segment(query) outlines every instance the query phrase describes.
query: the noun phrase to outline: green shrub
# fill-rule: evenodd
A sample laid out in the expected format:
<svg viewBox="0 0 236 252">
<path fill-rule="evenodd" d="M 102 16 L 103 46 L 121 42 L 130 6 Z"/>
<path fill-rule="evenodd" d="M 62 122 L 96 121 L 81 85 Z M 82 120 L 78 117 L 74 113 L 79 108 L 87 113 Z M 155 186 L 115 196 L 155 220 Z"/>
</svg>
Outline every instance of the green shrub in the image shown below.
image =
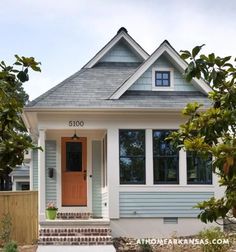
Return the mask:
<svg viewBox="0 0 236 252">
<path fill-rule="evenodd" d="M 5 214 L 1 220 L 1 226 L 0 235 L 0 239 L 3 243 L 4 244 L 8 243 L 10 240 L 12 228 L 12 223 L 11 216 L 9 214 Z"/>
<path fill-rule="evenodd" d="M 231 243 L 229 239 L 229 236 L 225 233 L 218 227 L 211 227 L 213 228 L 205 229 L 199 233 L 199 239 L 204 240 L 202 241 L 208 241 L 201 245 L 201 247 L 203 252 L 225 252 L 229 250 L 231 246 Z"/>
<path fill-rule="evenodd" d="M 140 250 L 138 251 L 145 252 L 152 252 L 153 251 L 151 245 L 148 243 L 143 242 L 139 244 Z"/>
<path fill-rule="evenodd" d="M 16 242 L 14 241 L 9 241 L 9 242 L 5 244 L 4 248 L 4 252 L 18 252 L 18 247 Z"/>
</svg>

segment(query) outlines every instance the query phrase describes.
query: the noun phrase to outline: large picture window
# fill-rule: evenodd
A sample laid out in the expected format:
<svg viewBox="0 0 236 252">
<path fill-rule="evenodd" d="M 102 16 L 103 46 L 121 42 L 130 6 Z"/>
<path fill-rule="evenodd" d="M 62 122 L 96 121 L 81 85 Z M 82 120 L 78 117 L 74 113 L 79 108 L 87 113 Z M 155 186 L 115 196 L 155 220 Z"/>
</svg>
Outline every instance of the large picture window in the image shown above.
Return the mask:
<svg viewBox="0 0 236 252">
<path fill-rule="evenodd" d="M 170 143 L 170 142 L 165 140 L 165 139 L 171 132 L 171 130 L 154 130 L 153 133 L 153 154 L 154 176 L 154 184 L 178 184 L 179 182 L 179 154 L 178 150 L 174 149 Z"/>
<path fill-rule="evenodd" d="M 187 183 L 190 184 L 212 184 L 212 157 L 206 158 L 201 157 L 194 152 L 187 152 Z"/>
<path fill-rule="evenodd" d="M 120 146 L 119 144 L 120 160 L 120 184 L 145 184 L 145 130 L 119 130 L 119 138 Z"/>
</svg>

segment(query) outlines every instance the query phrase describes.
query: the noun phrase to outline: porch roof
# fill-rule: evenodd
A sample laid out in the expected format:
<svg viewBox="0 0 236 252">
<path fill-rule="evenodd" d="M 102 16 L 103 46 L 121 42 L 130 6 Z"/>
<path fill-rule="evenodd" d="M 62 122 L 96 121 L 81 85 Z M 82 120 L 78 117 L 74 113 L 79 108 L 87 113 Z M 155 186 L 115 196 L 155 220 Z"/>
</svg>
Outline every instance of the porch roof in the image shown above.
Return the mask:
<svg viewBox="0 0 236 252">
<path fill-rule="evenodd" d="M 139 65 L 136 63 L 108 63 L 110 64 L 101 63 L 92 68 L 83 68 L 79 71 L 56 86 L 26 105 L 26 109 L 71 109 L 135 109 L 168 109 L 182 109 L 187 103 L 197 101 L 207 107 L 210 105 L 209 101 L 205 95 L 199 92 L 169 92 L 131 91 L 127 91 L 118 99 L 109 99 L 110 95 L 114 93 L 122 84 L 126 80 L 133 74 Z"/>
</svg>

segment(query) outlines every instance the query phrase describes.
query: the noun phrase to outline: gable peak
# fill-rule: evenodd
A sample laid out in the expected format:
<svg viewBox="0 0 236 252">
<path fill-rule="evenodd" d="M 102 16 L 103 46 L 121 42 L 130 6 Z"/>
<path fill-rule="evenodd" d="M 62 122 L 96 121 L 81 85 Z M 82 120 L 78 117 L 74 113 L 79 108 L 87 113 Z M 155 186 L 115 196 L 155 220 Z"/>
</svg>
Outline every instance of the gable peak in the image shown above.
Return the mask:
<svg viewBox="0 0 236 252">
<path fill-rule="evenodd" d="M 122 32 L 128 33 L 127 29 L 125 27 L 121 27 L 117 32 L 117 34 L 121 33 Z"/>
</svg>

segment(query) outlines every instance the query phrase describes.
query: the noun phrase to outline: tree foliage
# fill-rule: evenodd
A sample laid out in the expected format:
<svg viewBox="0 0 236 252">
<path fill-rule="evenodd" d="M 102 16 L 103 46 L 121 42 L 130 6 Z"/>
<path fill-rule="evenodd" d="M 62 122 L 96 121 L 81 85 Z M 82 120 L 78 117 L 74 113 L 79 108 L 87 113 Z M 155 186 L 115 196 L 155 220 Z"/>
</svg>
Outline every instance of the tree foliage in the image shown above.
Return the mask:
<svg viewBox="0 0 236 252">
<path fill-rule="evenodd" d="M 202 104 L 195 103 L 189 104 L 183 109 L 183 114 L 187 117 L 187 121 L 181 125 L 178 131 L 171 134 L 169 138 L 175 145 L 188 151 L 194 151 L 203 157 L 212 156 L 212 162 L 213 172 L 219 175 L 219 179 L 220 186 L 225 186 L 225 194 L 221 199 L 211 198 L 210 200 L 199 203 L 197 207 L 202 210 L 199 217 L 204 223 L 216 221 L 220 217 L 225 218 L 229 216 L 230 212 L 236 217 L 236 130 L 236 74 L 235 61 L 231 56 L 223 57 L 219 57 L 212 53 L 208 55 L 200 54 L 203 45 L 195 47 L 192 51 L 182 51 L 181 57 L 188 60 L 189 64 L 184 74 L 186 80 L 190 81 L 194 78 L 200 79 L 201 78 L 205 80 L 212 90 L 208 95 L 212 105 L 205 110 Z"/>
<path fill-rule="evenodd" d="M 23 83 L 29 80 L 28 70 L 31 69 L 35 71 L 41 71 L 39 67 L 40 63 L 35 61 L 34 57 L 20 57 L 17 55 L 15 55 L 16 60 L 13 66 L 7 66 L 4 61 L 0 61 L 0 172 L 8 170 L 13 167 L 22 163 L 24 158 L 24 153 L 27 149 L 35 147 L 34 146 L 31 139 L 27 133 L 27 131 L 22 120 L 21 115 L 24 106 L 28 101 L 28 96 L 24 90 Z"/>
</svg>

